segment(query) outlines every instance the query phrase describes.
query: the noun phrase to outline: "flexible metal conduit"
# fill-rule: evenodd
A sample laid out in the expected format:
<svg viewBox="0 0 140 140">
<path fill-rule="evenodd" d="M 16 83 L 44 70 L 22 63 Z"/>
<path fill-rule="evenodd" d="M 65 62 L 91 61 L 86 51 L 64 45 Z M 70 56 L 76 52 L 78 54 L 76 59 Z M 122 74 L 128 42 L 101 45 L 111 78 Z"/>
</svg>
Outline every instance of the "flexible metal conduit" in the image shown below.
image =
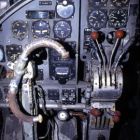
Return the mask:
<svg viewBox="0 0 140 140">
<path fill-rule="evenodd" d="M 68 58 L 69 56 L 69 54 L 60 43 L 51 39 L 46 39 L 42 38 L 42 39 L 35 40 L 31 43 L 27 45 L 25 49 L 22 53 L 17 61 L 16 65 L 15 66 L 14 71 L 15 75 L 11 81 L 9 86 L 9 90 L 7 98 L 8 100 L 9 106 L 14 115 L 19 119 L 23 121 L 32 123 L 35 122 L 42 122 L 42 115 L 34 116 L 27 115 L 22 112 L 21 111 L 17 103 L 16 95 L 18 92 L 19 84 L 21 81 L 22 77 L 24 74 L 26 66 L 28 61 L 28 57 L 32 52 L 38 48 L 42 48 L 43 47 L 48 48 L 52 48 L 56 50 L 62 57 L 63 58 Z"/>
</svg>

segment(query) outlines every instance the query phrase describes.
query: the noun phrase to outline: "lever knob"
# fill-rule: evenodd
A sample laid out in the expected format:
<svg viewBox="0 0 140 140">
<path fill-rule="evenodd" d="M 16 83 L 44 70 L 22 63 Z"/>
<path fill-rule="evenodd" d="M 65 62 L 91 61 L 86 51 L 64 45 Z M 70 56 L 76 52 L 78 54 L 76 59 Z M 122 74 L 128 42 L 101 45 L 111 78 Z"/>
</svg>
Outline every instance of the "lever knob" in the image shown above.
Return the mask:
<svg viewBox="0 0 140 140">
<path fill-rule="evenodd" d="M 119 39 L 123 38 L 125 36 L 125 32 L 122 30 L 117 30 L 115 33 L 115 37 Z"/>
<path fill-rule="evenodd" d="M 119 111 L 115 111 L 113 116 L 112 117 L 112 118 L 114 122 L 114 123 L 118 123 L 120 121 L 121 113 Z"/>
<path fill-rule="evenodd" d="M 90 114 L 97 117 L 102 115 L 102 112 L 98 109 L 94 108 L 90 110 Z"/>
<path fill-rule="evenodd" d="M 93 32 L 91 33 L 91 37 L 93 40 L 97 40 L 99 37 L 99 33 L 97 32 Z"/>
</svg>

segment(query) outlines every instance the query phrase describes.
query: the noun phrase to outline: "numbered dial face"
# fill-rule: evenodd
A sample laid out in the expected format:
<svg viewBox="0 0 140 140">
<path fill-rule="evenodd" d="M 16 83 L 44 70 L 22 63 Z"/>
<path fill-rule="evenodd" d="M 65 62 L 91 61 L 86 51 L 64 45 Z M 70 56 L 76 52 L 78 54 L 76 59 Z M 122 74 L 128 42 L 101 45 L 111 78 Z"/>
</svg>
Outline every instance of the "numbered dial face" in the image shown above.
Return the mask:
<svg viewBox="0 0 140 140">
<path fill-rule="evenodd" d="M 33 35 L 35 38 L 42 37 L 48 37 L 50 34 L 50 27 L 48 22 L 43 20 L 40 20 L 33 22 L 32 27 L 32 31 Z"/>
<path fill-rule="evenodd" d="M 74 14 L 74 9 L 75 9 L 73 4 L 65 5 L 58 4 L 56 7 L 57 15 L 60 17 L 65 19 L 68 18 L 72 17 Z"/>
<path fill-rule="evenodd" d="M 106 6 L 106 4 L 108 0 L 94 0 L 93 2 L 94 6 Z"/>
<path fill-rule="evenodd" d="M 105 27 L 107 22 L 107 15 L 105 10 L 94 10 L 96 11 L 92 11 L 89 15 L 88 20 L 89 20 L 89 24 L 93 29 L 98 30 Z"/>
<path fill-rule="evenodd" d="M 71 36 L 71 32 L 72 30 L 71 25 L 69 21 L 57 21 L 54 26 L 54 35 L 56 38 L 65 39 Z"/>
<path fill-rule="evenodd" d="M 126 26 L 128 18 L 127 10 L 123 10 L 121 9 L 119 10 L 111 10 L 110 14 L 109 15 L 109 26 L 115 28 L 122 28 Z"/>
<path fill-rule="evenodd" d="M 112 0 L 112 4 L 116 7 L 123 7 L 128 5 L 129 1 L 130 0 Z"/>
<path fill-rule="evenodd" d="M 27 34 L 27 23 L 21 20 L 16 20 L 18 21 L 14 21 L 12 24 L 12 30 L 13 36 L 19 40 L 23 40 Z"/>
</svg>

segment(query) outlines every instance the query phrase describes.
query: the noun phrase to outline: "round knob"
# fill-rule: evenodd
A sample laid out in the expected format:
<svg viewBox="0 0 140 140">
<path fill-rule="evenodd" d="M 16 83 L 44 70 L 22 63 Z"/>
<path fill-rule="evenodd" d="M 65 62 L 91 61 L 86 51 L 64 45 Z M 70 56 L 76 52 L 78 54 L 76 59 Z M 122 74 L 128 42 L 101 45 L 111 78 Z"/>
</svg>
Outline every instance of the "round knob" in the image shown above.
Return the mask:
<svg viewBox="0 0 140 140">
<path fill-rule="evenodd" d="M 117 30 L 115 33 L 115 37 L 120 39 L 124 37 L 125 36 L 125 32 L 122 30 Z"/>
<path fill-rule="evenodd" d="M 114 116 L 112 118 L 114 123 L 118 123 L 120 120 L 121 113 L 119 111 L 115 111 Z"/>
<path fill-rule="evenodd" d="M 91 115 L 95 116 L 98 117 L 96 116 L 101 116 L 102 112 L 98 109 L 94 108 L 90 110 Z"/>
<path fill-rule="evenodd" d="M 66 121 L 69 117 L 68 113 L 65 111 L 60 111 L 58 114 L 58 119 L 62 121 Z"/>
<path fill-rule="evenodd" d="M 120 117 L 118 116 L 113 116 L 112 118 L 114 123 L 118 123 L 120 121 Z"/>
<path fill-rule="evenodd" d="M 67 0 L 64 0 L 63 3 L 63 5 L 67 5 L 68 4 Z"/>
<path fill-rule="evenodd" d="M 97 32 L 93 32 L 91 33 L 91 37 L 93 40 L 97 40 L 99 37 L 99 33 Z"/>
</svg>

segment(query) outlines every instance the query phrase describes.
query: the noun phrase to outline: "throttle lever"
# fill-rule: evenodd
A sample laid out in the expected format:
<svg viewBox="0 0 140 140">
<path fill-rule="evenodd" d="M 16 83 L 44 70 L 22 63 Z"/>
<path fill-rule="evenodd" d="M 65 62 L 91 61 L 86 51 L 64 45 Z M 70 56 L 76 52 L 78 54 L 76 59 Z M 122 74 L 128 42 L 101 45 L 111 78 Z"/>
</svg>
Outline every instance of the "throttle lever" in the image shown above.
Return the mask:
<svg viewBox="0 0 140 140">
<path fill-rule="evenodd" d="M 99 39 L 99 33 L 97 32 L 92 32 L 91 34 L 91 38 L 95 41 L 97 45 L 96 45 L 98 50 L 99 50 L 101 57 L 101 59 L 103 63 L 103 68 L 105 72 L 105 58 L 101 48 L 99 44 L 98 37 Z"/>
<path fill-rule="evenodd" d="M 109 62 L 109 71 L 111 71 L 112 61 L 114 55 L 120 40 L 124 37 L 125 33 L 123 30 L 117 30 L 115 33 L 116 41 L 111 54 Z"/>
<path fill-rule="evenodd" d="M 120 54 L 118 59 L 116 63 L 114 65 L 114 71 L 116 71 L 116 69 L 120 61 L 123 56 L 127 51 L 130 46 L 131 46 L 135 39 L 134 35 L 132 38 L 131 36 L 131 40 L 130 38 L 127 43 L 124 45 L 123 50 Z"/>
</svg>

